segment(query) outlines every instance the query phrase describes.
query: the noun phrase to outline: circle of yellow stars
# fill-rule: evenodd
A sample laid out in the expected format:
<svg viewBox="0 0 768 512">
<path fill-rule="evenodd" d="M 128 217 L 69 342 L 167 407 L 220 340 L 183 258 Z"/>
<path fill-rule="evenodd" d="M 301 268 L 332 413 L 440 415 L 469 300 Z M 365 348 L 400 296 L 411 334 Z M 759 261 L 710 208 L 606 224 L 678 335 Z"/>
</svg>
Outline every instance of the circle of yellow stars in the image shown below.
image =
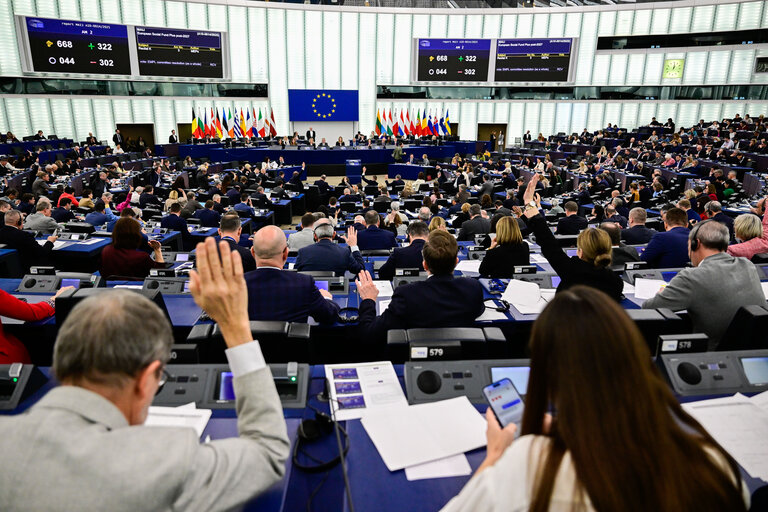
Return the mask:
<svg viewBox="0 0 768 512">
<path fill-rule="evenodd" d="M 327 118 L 332 117 L 332 114 L 335 113 L 335 99 L 332 98 L 330 94 L 324 93 L 320 94 L 317 94 L 315 98 L 312 103 L 313 112 L 316 113 L 318 118 Z M 326 97 L 331 101 L 331 108 L 330 113 L 324 114 L 318 113 L 316 107 L 318 99 Z"/>
</svg>

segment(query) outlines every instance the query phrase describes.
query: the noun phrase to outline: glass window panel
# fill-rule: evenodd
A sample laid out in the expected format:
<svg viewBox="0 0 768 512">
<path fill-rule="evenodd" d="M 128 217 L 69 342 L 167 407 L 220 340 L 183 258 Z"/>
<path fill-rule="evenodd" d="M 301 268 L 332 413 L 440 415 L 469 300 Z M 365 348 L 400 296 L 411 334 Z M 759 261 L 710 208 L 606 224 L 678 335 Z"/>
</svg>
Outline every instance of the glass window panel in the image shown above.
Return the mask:
<svg viewBox="0 0 768 512">
<path fill-rule="evenodd" d="M 633 24 L 632 31 L 632 35 L 646 35 L 650 33 L 650 29 L 651 19 L 653 12 L 651 9 L 639 9 L 635 11 Z"/>
<path fill-rule="evenodd" d="M 462 15 L 449 15 L 448 18 L 448 38 L 460 38 L 464 37 L 465 25 L 466 16 Z"/>
<path fill-rule="evenodd" d="M 376 15 L 371 13 L 359 13 L 359 45 L 360 52 L 359 61 L 359 81 L 358 86 L 359 94 L 359 127 L 362 132 L 368 134 L 375 128 L 376 117 L 376 55 L 375 51 L 376 45 Z M 420 30 L 429 30 L 422 22 Z"/>
<path fill-rule="evenodd" d="M 594 29 L 598 22 L 598 13 L 591 12 L 583 14 L 582 21 L 582 33 L 579 42 L 579 48 L 577 60 L 576 75 L 576 83 L 581 84 L 590 84 L 592 78 L 593 62 L 595 51 L 597 35 Z"/>
<path fill-rule="evenodd" d="M 304 40 L 305 48 L 304 55 L 305 83 L 305 87 L 312 88 L 322 88 L 323 72 L 323 46 L 316 43 L 322 41 L 323 23 L 323 13 L 319 11 L 305 11 L 304 25 L 305 36 Z M 286 39 L 290 39 L 292 30 L 286 32 Z"/>
<path fill-rule="evenodd" d="M 743 51 L 733 51 L 733 56 L 731 61 L 730 72 L 728 80 L 728 83 L 735 84 L 744 84 L 749 82 L 753 72 L 755 57 L 755 50 L 745 50 Z"/>
<path fill-rule="evenodd" d="M 36 16 L 36 6 L 34 0 L 13 0 L 12 4 L 13 14 Z"/>
<path fill-rule="evenodd" d="M 112 106 L 115 122 L 115 124 L 128 123 L 134 123 L 133 115 L 132 100 L 118 99 L 112 99 Z"/>
<path fill-rule="evenodd" d="M 393 67 L 393 83 L 399 83 L 406 84 L 410 82 L 411 66 L 411 55 L 410 48 L 405 43 L 411 41 L 411 35 L 412 17 L 409 15 L 398 14 L 395 18 L 395 41 L 402 42 L 402 46 L 398 45 L 398 52 L 392 63 Z"/>
<path fill-rule="evenodd" d="M 247 82 L 250 76 L 248 53 L 250 39 L 248 38 L 246 8 L 242 7 L 230 6 L 228 9 L 228 16 L 229 26 L 227 30 L 229 40 L 230 66 L 233 80 L 238 81 Z"/>
<path fill-rule="evenodd" d="M 677 126 L 690 126 L 694 124 L 698 121 L 698 110 L 699 104 L 696 102 L 688 102 L 684 103 L 681 103 L 678 109 L 678 115 L 675 121 Z"/>
<path fill-rule="evenodd" d="M 17 50 L 16 35 L 11 0 L 0 0 L 0 48 L 4 49 L 0 54 L 0 75 L 6 76 L 21 75 L 21 69 L 20 58 Z"/>
<path fill-rule="evenodd" d="M 563 133 L 568 134 L 571 122 L 571 112 L 573 104 L 571 103 L 555 103 L 556 111 L 555 115 L 553 133 Z"/>
<path fill-rule="evenodd" d="M 61 99 L 55 98 L 50 100 L 50 106 L 53 119 L 53 131 L 51 132 L 62 138 L 72 138 L 76 140 L 71 107 L 70 99 Z"/>
<path fill-rule="evenodd" d="M 287 91 L 286 47 L 285 38 L 281 34 L 285 26 L 285 17 L 283 9 L 267 9 L 267 21 L 270 28 L 269 33 L 264 29 L 261 33 L 269 36 L 272 32 L 272 27 L 276 27 L 275 37 L 269 37 L 270 87 L 270 108 L 274 110 L 275 120 L 278 133 L 283 134 L 290 134 L 289 125 L 288 98 Z"/>
<path fill-rule="evenodd" d="M 53 125 L 50 114 L 48 99 L 44 98 L 30 98 L 27 100 L 28 104 L 28 110 L 32 126 L 34 131 L 42 130 L 46 136 L 54 133 L 53 129 Z"/>
<path fill-rule="evenodd" d="M 122 17 L 120 9 L 120 5 L 119 0 L 101 0 L 101 21 L 109 23 L 122 23 Z"/>
<path fill-rule="evenodd" d="M 430 37 L 430 20 L 431 16 L 427 15 L 419 14 L 417 15 L 413 15 L 412 38 L 425 38 Z"/>
<path fill-rule="evenodd" d="M 162 26 L 166 25 L 164 2 L 160 0 L 143 0 L 144 13 L 149 13 L 147 17 L 148 21 L 147 25 Z"/>
<path fill-rule="evenodd" d="M 358 27 L 358 13 L 354 12 L 343 12 L 341 22 L 341 48 L 340 57 L 343 63 L 341 66 L 341 89 L 358 89 L 358 78 L 359 46 L 358 36 L 359 32 Z M 410 68 L 408 67 L 405 72 L 407 74 L 403 77 L 407 84 L 410 80 Z M 411 51 L 406 51 L 402 53 L 410 59 Z"/>
<path fill-rule="evenodd" d="M 524 128 L 523 133 L 527 130 L 530 130 L 534 140 L 535 140 L 540 130 L 539 129 L 540 112 L 541 104 L 531 102 L 525 104 Z"/>
<path fill-rule="evenodd" d="M 501 16 L 492 14 L 483 16 L 483 27 L 482 38 L 498 38 L 501 28 Z"/>
<path fill-rule="evenodd" d="M 726 81 L 731 55 L 731 51 L 713 51 L 709 53 L 709 63 L 707 68 L 706 79 L 706 84 L 718 84 L 725 83 Z"/>
<path fill-rule="evenodd" d="M 722 113 L 722 118 L 730 118 L 734 117 L 737 113 L 744 117 L 746 110 L 746 104 L 741 102 L 728 102 L 723 104 Z"/>
<path fill-rule="evenodd" d="M 442 38 L 447 37 L 448 17 L 445 15 L 432 15 L 430 18 L 430 28 L 429 37 L 436 38 Z M 377 31 L 383 28 L 383 25 L 379 24 Z"/>
<path fill-rule="evenodd" d="M 290 57 L 287 63 L 288 76 L 287 81 L 289 89 L 303 89 L 306 87 L 305 80 L 305 49 L 304 26 L 304 19 L 305 11 L 301 10 L 286 10 L 286 22 L 287 26 L 292 27 L 291 33 L 286 38 L 286 43 L 287 53 Z"/>
<path fill-rule="evenodd" d="M 693 9 L 692 19 L 690 29 L 691 32 L 703 32 L 712 30 L 712 24 L 715 13 L 715 5 L 707 5 L 705 6 L 698 6 Z M 734 15 L 735 17 L 735 10 Z"/>
<path fill-rule="evenodd" d="M 704 77 L 708 58 L 708 52 L 690 52 L 686 54 L 683 83 L 699 85 L 703 84 Z"/>
<path fill-rule="evenodd" d="M 532 33 L 533 15 L 519 15 L 517 25 L 517 33 L 515 37 L 520 38 L 528 38 L 532 37 Z"/>
<path fill-rule="evenodd" d="M 634 11 L 629 10 L 618 11 L 617 15 L 616 24 L 615 28 L 614 35 L 631 35 L 632 31 L 633 21 L 634 15 Z"/>
<path fill-rule="evenodd" d="M 208 28 L 212 30 L 221 31 L 227 31 L 227 10 L 225 5 L 208 4 Z M 190 20 L 192 28 L 194 27 L 197 20 L 189 15 L 187 20 Z"/>
<path fill-rule="evenodd" d="M 599 13 L 598 35 L 613 35 L 615 31 L 616 15 L 616 11 L 603 11 Z M 594 30 L 594 27 L 591 28 Z"/>
<path fill-rule="evenodd" d="M 172 100 L 153 100 L 153 106 L 154 122 L 155 142 L 158 144 L 166 144 L 172 130 L 177 129 Z M 186 117 L 189 118 L 189 113 Z"/>
<path fill-rule="evenodd" d="M 324 43 L 323 48 L 323 86 L 327 89 L 336 89 L 340 88 L 341 80 L 341 70 L 340 25 L 341 17 L 339 12 L 325 11 L 323 14 L 323 39 Z"/>
<path fill-rule="evenodd" d="M 461 115 L 458 120 L 459 124 L 459 137 L 464 140 L 476 140 L 477 132 L 476 110 L 477 104 L 471 102 L 461 103 Z"/>
<path fill-rule="evenodd" d="M 499 37 L 504 38 L 512 38 L 516 37 L 517 33 L 517 22 L 518 16 L 514 15 L 504 14 L 502 20 L 501 32 Z"/>
<path fill-rule="evenodd" d="M 669 33 L 677 33 L 688 32 L 690 31 L 690 27 L 692 12 L 692 8 L 688 7 L 678 8 L 672 9 L 670 20 L 669 29 Z"/>
<path fill-rule="evenodd" d="M 172 1 L 166 1 L 165 3 L 167 25 L 172 28 L 187 28 L 187 11 L 185 3 Z M 207 28 L 207 19 L 205 20 L 194 20 L 195 25 L 202 22 Z"/>
<path fill-rule="evenodd" d="M 717 6 L 717 9 L 714 22 L 714 31 L 727 31 L 736 29 L 736 21 L 739 10 L 739 4 L 725 4 Z M 742 29 L 745 27 L 738 27 Z"/>
<path fill-rule="evenodd" d="M 133 112 L 133 123 L 153 123 L 152 104 L 151 100 L 144 100 L 132 99 L 131 104 Z"/>
<path fill-rule="evenodd" d="M 110 142 L 115 129 L 115 120 L 112 107 L 112 101 L 108 99 L 94 99 L 92 102 L 93 106 L 94 134 L 100 141 L 104 140 Z"/>
<path fill-rule="evenodd" d="M 54 0 L 36 0 L 37 16 L 52 18 L 58 18 L 59 14 L 57 6 L 57 2 Z"/>
<path fill-rule="evenodd" d="M 248 18 L 249 40 L 250 40 L 249 49 L 250 66 L 251 80 L 258 82 L 268 82 L 268 76 L 267 52 L 259 49 L 264 47 L 255 43 L 260 40 L 263 41 L 270 35 L 275 39 L 282 38 L 282 30 L 278 27 L 272 27 L 268 33 L 266 27 L 266 10 L 262 8 L 258 8 L 248 7 Z"/>
<path fill-rule="evenodd" d="M 541 104 L 539 118 L 539 124 L 538 131 L 548 136 L 553 133 L 555 110 L 556 104 L 553 102 L 546 102 Z"/>
<path fill-rule="evenodd" d="M 92 106 L 90 99 L 82 98 L 73 98 L 71 101 L 75 133 L 78 141 L 82 141 L 85 140 L 89 133 L 93 133 L 95 137 L 97 135 L 95 131 Z"/>
<path fill-rule="evenodd" d="M 101 18 L 100 5 L 99 0 L 79 0 L 80 8 L 80 15 L 79 19 L 81 19 L 84 21 L 102 21 Z"/>
<path fill-rule="evenodd" d="M 645 102 L 641 104 L 640 103 L 637 115 L 637 126 L 646 126 L 650 122 L 652 117 L 658 117 L 657 113 L 659 105 L 654 102 Z"/>
<path fill-rule="evenodd" d="M 633 85 L 642 84 L 645 73 L 645 66 L 646 54 L 630 54 L 629 57 L 627 67 L 627 76 L 626 81 L 627 85 Z"/>
<path fill-rule="evenodd" d="M 615 124 L 620 121 L 620 117 L 622 104 L 618 102 L 609 102 L 611 103 L 606 103 L 604 113 L 604 120 L 603 127 L 608 125 L 608 123 Z"/>
<path fill-rule="evenodd" d="M 142 4 L 141 0 L 121 0 L 122 16 L 123 23 L 137 25 L 143 25 L 144 23 Z"/>
<path fill-rule="evenodd" d="M 565 31 L 564 35 L 567 37 L 575 37 L 580 36 L 581 31 L 582 13 L 578 12 L 569 12 L 566 14 Z"/>
<path fill-rule="evenodd" d="M 190 2 L 185 4 L 186 5 L 187 15 L 191 27 L 203 29 L 210 29 L 208 12 L 205 3 L 196 3 Z"/>
<path fill-rule="evenodd" d="M 671 10 L 669 9 L 654 9 L 653 12 L 650 33 L 666 33 L 669 27 Z"/>
<path fill-rule="evenodd" d="M 627 102 L 622 105 L 621 115 L 619 123 L 619 126 L 628 130 L 630 130 L 638 126 L 638 112 L 639 104 L 631 102 Z"/>
<path fill-rule="evenodd" d="M 759 103 L 752 103 L 748 105 L 748 109 L 747 111 L 751 117 L 755 118 L 761 115 L 768 115 L 768 103 L 763 102 Z"/>
<path fill-rule="evenodd" d="M 565 33 L 565 13 L 554 13 L 549 16 L 548 37 L 564 37 Z"/>
<path fill-rule="evenodd" d="M 763 2 L 750 2 L 746 3 L 738 4 L 739 8 L 738 17 L 738 27 L 743 30 L 750 29 L 755 29 L 760 27 L 760 23 L 762 16 L 762 6 Z"/>
<path fill-rule="evenodd" d="M 588 103 L 574 103 L 572 108 L 570 128 L 568 133 L 580 133 L 587 125 L 587 115 L 589 107 Z"/>
<path fill-rule="evenodd" d="M 394 18 L 393 14 L 387 14 L 381 13 L 377 15 L 377 39 L 376 78 L 378 83 L 389 84 L 393 83 L 392 71 L 393 67 L 393 54 L 394 50 L 393 46 Z"/>
<path fill-rule="evenodd" d="M 664 54 L 660 53 L 649 53 L 646 58 L 645 77 L 644 85 L 652 85 L 659 84 L 661 81 L 663 66 Z"/>
<path fill-rule="evenodd" d="M 593 132 L 603 128 L 607 125 L 603 121 L 603 116 L 605 108 L 605 103 L 590 103 L 589 106 L 587 121 L 587 129 Z"/>
<path fill-rule="evenodd" d="M 35 128 L 34 131 L 30 122 L 28 106 L 26 100 L 22 98 L 5 98 L 5 110 L 7 115 L 8 129 L 13 132 L 16 137 L 21 140 L 23 136 L 31 135 L 41 128 Z"/>
<path fill-rule="evenodd" d="M 80 19 L 80 13 L 79 4 L 78 0 L 58 0 L 59 16 L 64 19 Z"/>
<path fill-rule="evenodd" d="M 535 14 L 533 18 L 532 34 L 547 34 L 549 25 L 550 14 Z"/>
<path fill-rule="evenodd" d="M 722 104 L 717 103 L 705 102 L 707 103 L 702 103 L 700 111 L 700 119 L 704 119 L 705 121 L 709 121 L 718 120 L 722 119 L 721 112 L 722 108 Z"/>
<path fill-rule="evenodd" d="M 525 103 L 511 103 L 508 110 L 510 111 L 507 128 L 507 136 L 506 138 L 507 144 L 513 144 L 516 138 L 522 140 L 522 136 L 525 132 L 524 126 L 525 108 Z"/>
<path fill-rule="evenodd" d="M 467 15 L 464 28 L 464 37 L 469 38 L 479 38 L 483 37 L 483 31 L 484 17 L 481 15 Z"/>
<path fill-rule="evenodd" d="M 628 54 L 615 54 L 611 56 L 610 74 L 608 78 L 608 83 L 612 85 L 622 85 L 625 83 L 627 68 Z"/>
<path fill-rule="evenodd" d="M 677 120 L 678 103 L 661 103 L 656 106 L 658 107 L 655 116 L 660 122 L 664 123 L 667 119 L 672 118 L 676 125 L 676 129 L 679 129 L 680 125 Z M 651 121 L 649 120 L 641 119 L 641 125 L 646 123 Z"/>
<path fill-rule="evenodd" d="M 611 60 L 611 54 L 602 54 L 600 55 L 595 55 L 593 62 L 594 70 L 591 82 L 594 85 L 603 85 L 608 83 L 609 73 L 613 72 L 610 68 Z"/>
<path fill-rule="evenodd" d="M 494 115 L 494 106 L 492 102 L 480 102 L 477 107 L 477 123 L 493 123 Z"/>
<path fill-rule="evenodd" d="M 509 103 L 503 102 L 495 102 L 494 123 L 507 123 L 509 120 Z"/>
</svg>

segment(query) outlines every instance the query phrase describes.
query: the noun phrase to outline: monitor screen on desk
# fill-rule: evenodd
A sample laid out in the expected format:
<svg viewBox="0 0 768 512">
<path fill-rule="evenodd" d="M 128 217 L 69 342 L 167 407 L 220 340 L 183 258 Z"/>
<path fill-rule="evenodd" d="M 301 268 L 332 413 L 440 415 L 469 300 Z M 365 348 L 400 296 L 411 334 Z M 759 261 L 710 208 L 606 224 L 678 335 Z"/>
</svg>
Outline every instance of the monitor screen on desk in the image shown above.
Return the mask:
<svg viewBox="0 0 768 512">
<path fill-rule="evenodd" d="M 154 227 L 156 228 L 153 228 L 152 234 L 161 234 L 162 230 L 162 228 L 158 227 Z"/>
<path fill-rule="evenodd" d="M 553 289 L 557 289 L 559 287 L 561 280 L 562 279 L 558 276 L 554 275 L 555 276 L 551 276 L 551 284 Z"/>
<path fill-rule="evenodd" d="M 578 249 L 568 249 L 567 248 L 566 253 L 568 256 L 568 257 L 572 257 L 577 256 L 577 253 Z"/>
<path fill-rule="evenodd" d="M 749 383 L 753 385 L 764 385 L 768 384 L 768 357 L 753 357 L 749 358 L 741 358 L 741 362 L 744 370 L 745 375 Z"/>
<path fill-rule="evenodd" d="M 669 282 L 678 274 L 678 271 L 669 271 L 667 272 L 662 272 L 661 274 L 664 281 Z"/>
<path fill-rule="evenodd" d="M 517 367 L 491 367 L 491 378 L 492 382 L 497 382 L 504 378 L 509 378 L 512 382 L 517 390 L 521 394 L 526 394 L 527 390 L 530 368 L 526 366 L 521 366 Z"/>
<path fill-rule="evenodd" d="M 233 376 L 232 372 L 220 372 L 218 380 L 218 385 L 216 388 L 216 394 L 214 397 L 215 400 L 235 401 L 235 395 L 233 387 Z"/>
<path fill-rule="evenodd" d="M 180 253 L 176 255 L 176 261 L 179 262 L 185 262 L 189 261 L 189 254 L 187 253 Z"/>
<path fill-rule="evenodd" d="M 71 286 L 77 289 L 79 288 L 81 283 L 80 279 L 62 279 L 61 281 L 60 288 L 63 288 Z"/>
<path fill-rule="evenodd" d="M 315 286 L 316 286 L 318 290 L 322 290 L 329 291 L 329 282 L 327 281 L 315 281 Z"/>
</svg>

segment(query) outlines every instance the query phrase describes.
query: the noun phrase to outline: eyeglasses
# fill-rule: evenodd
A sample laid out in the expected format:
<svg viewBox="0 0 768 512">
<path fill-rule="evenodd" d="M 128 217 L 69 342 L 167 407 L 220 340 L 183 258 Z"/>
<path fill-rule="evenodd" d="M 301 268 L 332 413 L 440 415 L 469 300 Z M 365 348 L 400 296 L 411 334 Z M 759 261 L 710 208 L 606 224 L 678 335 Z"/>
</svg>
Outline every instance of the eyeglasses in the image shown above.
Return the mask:
<svg viewBox="0 0 768 512">
<path fill-rule="evenodd" d="M 158 389 L 157 387 L 156 395 L 158 395 L 168 381 L 171 380 L 171 376 L 164 367 L 162 373 L 159 379 L 158 384 Z"/>
</svg>

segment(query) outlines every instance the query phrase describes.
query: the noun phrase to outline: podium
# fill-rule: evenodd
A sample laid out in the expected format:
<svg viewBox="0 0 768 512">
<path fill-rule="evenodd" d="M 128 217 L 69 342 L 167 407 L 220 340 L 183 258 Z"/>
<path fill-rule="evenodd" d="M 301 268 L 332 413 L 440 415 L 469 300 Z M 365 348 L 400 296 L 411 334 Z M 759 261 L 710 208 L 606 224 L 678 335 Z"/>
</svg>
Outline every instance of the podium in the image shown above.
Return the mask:
<svg viewBox="0 0 768 512">
<path fill-rule="evenodd" d="M 347 159 L 346 162 L 346 176 L 348 177 L 351 184 L 359 184 L 361 181 L 362 170 L 361 159 Z"/>
</svg>

